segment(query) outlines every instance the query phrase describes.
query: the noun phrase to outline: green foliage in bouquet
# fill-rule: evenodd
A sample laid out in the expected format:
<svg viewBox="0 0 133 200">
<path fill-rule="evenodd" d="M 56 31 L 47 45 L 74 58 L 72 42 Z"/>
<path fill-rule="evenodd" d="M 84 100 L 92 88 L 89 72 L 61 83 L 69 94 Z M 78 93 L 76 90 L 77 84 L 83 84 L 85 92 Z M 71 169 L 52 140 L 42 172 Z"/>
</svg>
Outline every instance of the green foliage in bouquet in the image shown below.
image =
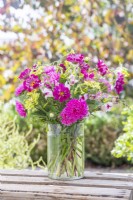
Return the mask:
<svg viewBox="0 0 133 200">
<path fill-rule="evenodd" d="M 133 106 L 130 106 L 130 109 L 126 109 L 123 111 L 123 115 L 128 119 L 124 122 L 123 121 L 124 127 L 123 129 L 124 133 L 123 135 L 122 135 L 116 140 L 114 150 L 113 148 L 112 153 L 116 158 L 125 157 L 126 157 L 128 161 L 131 161 L 129 162 L 133 163 Z"/>
</svg>

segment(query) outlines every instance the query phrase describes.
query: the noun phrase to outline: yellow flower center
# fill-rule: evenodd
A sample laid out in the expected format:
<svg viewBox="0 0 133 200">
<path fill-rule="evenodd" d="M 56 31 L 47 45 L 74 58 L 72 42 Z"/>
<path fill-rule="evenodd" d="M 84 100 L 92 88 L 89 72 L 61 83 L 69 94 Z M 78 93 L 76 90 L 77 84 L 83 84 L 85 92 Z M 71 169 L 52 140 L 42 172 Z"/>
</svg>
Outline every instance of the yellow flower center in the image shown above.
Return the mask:
<svg viewBox="0 0 133 200">
<path fill-rule="evenodd" d="M 31 85 L 33 87 L 35 83 L 34 81 L 30 83 L 30 87 Z"/>
<path fill-rule="evenodd" d="M 62 96 L 64 95 L 64 92 L 61 92 L 59 93 L 61 97 Z"/>
</svg>

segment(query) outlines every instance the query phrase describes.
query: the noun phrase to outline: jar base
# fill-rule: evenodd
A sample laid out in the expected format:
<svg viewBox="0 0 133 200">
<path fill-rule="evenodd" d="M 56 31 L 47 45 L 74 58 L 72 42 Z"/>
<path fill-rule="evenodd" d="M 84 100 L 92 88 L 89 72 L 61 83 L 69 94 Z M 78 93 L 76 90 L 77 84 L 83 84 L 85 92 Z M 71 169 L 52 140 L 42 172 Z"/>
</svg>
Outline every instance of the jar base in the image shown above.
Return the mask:
<svg viewBox="0 0 133 200">
<path fill-rule="evenodd" d="M 68 177 L 59 177 L 52 175 L 53 176 L 49 175 L 48 174 L 48 178 L 55 180 L 62 181 L 71 181 L 80 179 L 84 178 L 84 175 L 80 176 Z"/>
</svg>

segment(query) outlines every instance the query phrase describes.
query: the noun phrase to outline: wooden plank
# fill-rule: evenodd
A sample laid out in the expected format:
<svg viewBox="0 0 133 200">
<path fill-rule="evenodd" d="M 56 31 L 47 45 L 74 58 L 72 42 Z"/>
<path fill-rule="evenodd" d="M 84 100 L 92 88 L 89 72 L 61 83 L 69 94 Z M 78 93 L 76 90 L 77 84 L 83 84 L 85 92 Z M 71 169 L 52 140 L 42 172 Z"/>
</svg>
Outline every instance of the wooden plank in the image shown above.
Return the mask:
<svg viewBox="0 0 133 200">
<path fill-rule="evenodd" d="M 48 185 L 34 185 L 14 184 L 1 184 L 0 187 L 1 192 L 1 196 L 3 195 L 4 197 L 4 192 L 8 193 L 6 194 L 13 192 L 21 192 L 23 198 L 25 195 L 31 193 L 35 194 L 38 193 L 38 196 L 44 194 L 42 195 L 47 196 L 49 197 L 52 193 L 58 200 L 61 195 L 63 199 L 64 194 L 66 196 L 71 196 L 71 199 L 74 199 L 76 195 L 77 196 L 82 196 L 87 198 L 85 199 L 91 199 L 88 197 L 106 197 L 107 199 L 108 200 L 108 196 L 110 198 L 114 198 L 118 199 L 120 198 L 127 199 L 129 200 L 130 194 L 131 193 L 130 190 L 121 189 L 109 188 L 105 188 L 87 187 L 82 187 L 76 186 L 78 187 L 72 186 L 70 187 L 66 186 Z M 47 199 L 46 197 L 45 199 Z"/>
<path fill-rule="evenodd" d="M 39 193 L 31 193 L 29 192 L 24 194 L 20 192 L 19 193 L 17 192 L 5 192 L 1 195 L 0 196 L 0 200 L 69 200 L 67 199 L 74 200 L 103 200 L 127 200 L 127 198 L 122 198 L 122 199 L 118 197 L 114 198 L 116 197 L 109 197 L 105 196 L 104 198 L 104 196 L 98 197 L 100 196 L 95 197 L 97 196 L 88 196 L 74 195 L 76 196 L 70 195 L 66 195 L 64 194 L 63 196 L 59 194 L 57 195 L 59 196 L 55 196 L 55 194 L 49 194 L 49 195 L 41 193 L 37 194 Z M 133 199 L 128 199 L 131 200 Z"/>
<path fill-rule="evenodd" d="M 42 185 L 60 185 L 73 186 L 90 187 L 102 187 L 109 188 L 126 189 L 133 189 L 133 182 L 131 181 L 127 181 L 107 180 L 98 180 L 92 179 L 91 181 L 87 179 L 83 179 L 70 181 L 61 181 L 52 180 L 47 177 L 30 177 L 24 176 L 26 177 L 18 176 L 19 175 L 12 177 L 13 176 L 9 176 L 5 175 L 7 176 L 2 176 L 0 177 L 0 181 L 1 183 L 10 184 L 28 184 L 33 185 L 37 184 Z"/>
<path fill-rule="evenodd" d="M 112 180 L 132 180 L 133 182 L 133 173 L 108 173 L 94 172 L 87 171 L 85 172 L 85 176 L 86 178 L 97 179 Z"/>
<path fill-rule="evenodd" d="M 133 195 L 131 191 L 133 188 L 133 175 L 129 173 L 125 174 L 117 173 L 109 173 L 89 172 L 85 172 L 85 178 L 83 179 L 71 181 L 60 181 L 52 180 L 47 177 L 47 172 L 42 170 L 0 170 L 0 200 L 44 200 L 42 199 L 49 200 L 55 200 L 53 199 L 62 200 L 72 199 L 87 200 L 117 200 L 121 199 L 126 200 L 133 200 Z"/>
<path fill-rule="evenodd" d="M 85 178 L 95 179 L 99 180 L 98 179 L 102 180 L 100 179 L 109 180 L 132 180 L 133 182 L 133 174 L 131 173 L 103 173 L 99 172 L 85 171 Z M 23 176 L 42 177 L 47 176 L 47 171 L 41 170 L 0 170 L 0 175 L 4 175 L 17 176 L 15 175 Z"/>
</svg>

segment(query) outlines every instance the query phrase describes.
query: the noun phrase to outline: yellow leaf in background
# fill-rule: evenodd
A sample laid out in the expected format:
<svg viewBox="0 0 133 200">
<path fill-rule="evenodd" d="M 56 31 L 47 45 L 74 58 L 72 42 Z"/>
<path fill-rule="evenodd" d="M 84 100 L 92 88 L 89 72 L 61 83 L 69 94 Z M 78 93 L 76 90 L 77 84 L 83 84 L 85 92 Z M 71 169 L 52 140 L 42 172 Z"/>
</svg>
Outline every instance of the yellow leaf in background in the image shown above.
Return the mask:
<svg viewBox="0 0 133 200">
<path fill-rule="evenodd" d="M 70 5 L 76 2 L 76 0 L 65 0 L 64 4 L 66 5 Z"/>
<path fill-rule="evenodd" d="M 118 38 L 117 40 L 115 40 L 114 44 L 115 42 L 115 50 L 120 50 L 121 46 L 121 42 Z"/>
<path fill-rule="evenodd" d="M 16 32 L 21 32 L 22 30 L 22 29 L 19 25 L 15 25 L 13 28 L 13 31 Z"/>
<path fill-rule="evenodd" d="M 109 54 L 109 50 L 107 49 L 104 50 L 100 52 L 100 56 L 103 58 L 107 58 Z"/>
<path fill-rule="evenodd" d="M 116 63 L 123 63 L 124 61 L 124 60 L 121 56 L 117 55 L 116 55 L 114 56 L 113 57 L 113 61 Z"/>
<path fill-rule="evenodd" d="M 0 75 L 0 87 L 1 87 L 6 84 L 6 81 L 2 75 Z"/>
<path fill-rule="evenodd" d="M 108 10 L 105 16 L 105 21 L 107 24 L 111 24 L 112 22 L 111 21 L 114 14 L 113 15 L 113 10 L 109 9 L 111 10 Z"/>
<path fill-rule="evenodd" d="M 4 93 L 2 97 L 3 100 L 9 100 L 11 97 L 12 93 L 14 93 L 15 89 L 14 85 L 10 85 L 4 92 Z"/>
<path fill-rule="evenodd" d="M 133 50 L 129 50 L 129 51 L 127 55 L 127 59 L 131 61 L 133 61 Z"/>
<path fill-rule="evenodd" d="M 5 69 L 5 67 L 0 67 L 0 71 L 4 71 Z"/>
<path fill-rule="evenodd" d="M 92 40 L 88 37 L 87 36 L 83 37 L 84 42 L 86 46 L 90 45 L 91 41 Z"/>
<path fill-rule="evenodd" d="M 72 9 L 77 12 L 81 11 L 80 10 L 80 7 L 77 5 L 75 5 L 75 7 L 74 5 Z"/>
<path fill-rule="evenodd" d="M 16 70 L 20 67 L 20 63 L 16 62 L 14 66 L 13 65 L 12 70 L 13 72 L 18 71 Z"/>
<path fill-rule="evenodd" d="M 14 83 L 18 82 L 19 78 L 18 79 L 18 75 L 15 75 L 13 81 Z"/>
<path fill-rule="evenodd" d="M 103 20 L 102 19 L 100 16 L 94 16 L 94 21 L 95 21 L 99 24 L 101 24 Z"/>
</svg>

